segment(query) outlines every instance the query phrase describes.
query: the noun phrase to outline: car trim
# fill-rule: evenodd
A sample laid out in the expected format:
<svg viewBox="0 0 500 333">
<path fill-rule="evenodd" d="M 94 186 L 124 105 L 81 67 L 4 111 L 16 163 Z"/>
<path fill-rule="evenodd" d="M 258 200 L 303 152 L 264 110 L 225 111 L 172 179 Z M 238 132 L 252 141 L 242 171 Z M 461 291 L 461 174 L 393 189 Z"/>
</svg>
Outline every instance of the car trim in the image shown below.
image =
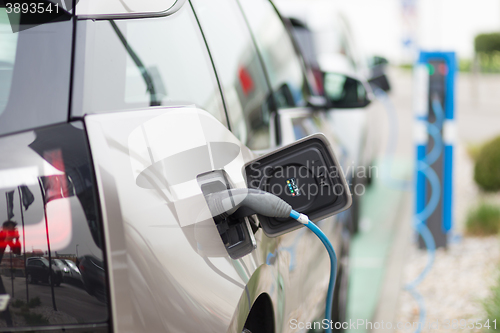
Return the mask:
<svg viewBox="0 0 500 333">
<path fill-rule="evenodd" d="M 86 14 L 78 15 L 78 6 L 76 9 L 77 14 L 76 16 L 78 20 L 85 20 L 89 19 L 96 20 L 124 19 L 132 19 L 147 18 L 162 17 L 171 15 L 177 12 L 188 0 L 176 0 L 174 4 L 169 8 L 163 11 L 157 12 L 146 12 L 124 13 L 96 14 Z"/>
</svg>

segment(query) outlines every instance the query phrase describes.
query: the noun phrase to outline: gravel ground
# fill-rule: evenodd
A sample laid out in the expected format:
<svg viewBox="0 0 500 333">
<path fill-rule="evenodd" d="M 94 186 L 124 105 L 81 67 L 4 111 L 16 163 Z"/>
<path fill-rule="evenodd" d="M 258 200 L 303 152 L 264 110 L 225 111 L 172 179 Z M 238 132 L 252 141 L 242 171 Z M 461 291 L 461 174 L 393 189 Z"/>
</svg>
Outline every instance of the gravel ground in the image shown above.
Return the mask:
<svg viewBox="0 0 500 333">
<path fill-rule="evenodd" d="M 489 296 L 491 287 L 495 282 L 498 273 L 498 266 L 500 262 L 500 240 L 498 236 L 482 237 L 473 237 L 459 236 L 463 233 L 465 219 L 469 208 L 478 202 L 479 192 L 473 180 L 473 163 L 467 154 L 463 144 L 458 144 L 456 149 L 455 172 L 455 210 L 456 224 L 455 231 L 456 235 L 447 250 L 441 249 L 437 251 L 433 267 L 422 283 L 417 286 L 417 290 L 423 297 L 427 315 L 426 322 L 434 323 L 438 320 L 439 325 L 437 329 L 435 323 L 432 330 L 424 327 L 423 332 L 450 332 L 454 329 L 445 327 L 447 319 L 452 324 L 453 320 L 470 319 L 484 323 L 486 315 L 482 307 L 482 301 Z M 414 241 L 408 248 L 408 258 L 407 263 L 403 269 L 403 283 L 407 284 L 415 279 L 427 264 L 428 258 L 426 251 L 418 250 Z M 397 322 L 417 322 L 420 313 L 418 304 L 408 292 L 401 292 L 399 300 L 399 310 L 396 317 Z M 461 332 L 477 332 L 480 330 L 467 328 L 463 329 L 457 328 Z M 414 328 L 407 327 L 400 332 L 415 332 Z M 496 196 L 490 199 L 497 201 L 500 197 Z"/>
</svg>

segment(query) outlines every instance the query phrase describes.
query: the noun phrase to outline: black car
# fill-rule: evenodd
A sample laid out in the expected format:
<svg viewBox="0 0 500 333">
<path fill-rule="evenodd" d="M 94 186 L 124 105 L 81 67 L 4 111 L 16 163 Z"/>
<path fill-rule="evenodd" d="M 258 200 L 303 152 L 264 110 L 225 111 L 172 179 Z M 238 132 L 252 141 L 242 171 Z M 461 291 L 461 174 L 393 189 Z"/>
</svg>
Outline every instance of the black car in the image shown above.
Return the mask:
<svg viewBox="0 0 500 333">
<path fill-rule="evenodd" d="M 26 277 L 29 283 L 45 282 L 51 284 L 51 276 L 49 266 L 49 262 L 46 258 L 40 257 L 33 257 L 27 259 L 26 266 Z M 52 276 L 54 279 L 54 285 L 59 286 L 63 279 L 62 273 L 57 265 L 53 264 L 51 268 L 52 268 Z"/>
</svg>

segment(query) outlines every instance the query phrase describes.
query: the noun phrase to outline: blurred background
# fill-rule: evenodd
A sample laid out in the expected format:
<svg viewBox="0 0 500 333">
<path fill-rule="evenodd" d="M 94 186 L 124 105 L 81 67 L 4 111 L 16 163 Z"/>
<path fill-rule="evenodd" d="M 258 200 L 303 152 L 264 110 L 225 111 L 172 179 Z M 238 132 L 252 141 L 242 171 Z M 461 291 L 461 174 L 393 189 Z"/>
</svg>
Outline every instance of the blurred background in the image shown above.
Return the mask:
<svg viewBox="0 0 500 333">
<path fill-rule="evenodd" d="M 280 0 L 275 2 L 283 15 L 291 18 L 294 27 L 303 26 L 312 31 L 314 48 L 320 68 L 345 60 L 349 65 L 344 67 L 359 75 L 373 75 L 373 68 L 382 63 L 390 88 L 378 91 L 376 95 L 381 108 L 377 116 L 383 139 L 376 162 L 378 173 L 363 196 L 359 231 L 351 241 L 350 258 L 350 274 L 347 318 L 353 321 L 361 320 L 374 322 L 424 322 L 430 325 L 419 328 L 415 326 L 402 329 L 383 327 L 366 327 L 348 331 L 365 332 L 369 331 L 442 332 L 453 330 L 468 332 L 500 332 L 500 239 L 498 235 L 500 228 L 500 2 L 496 0 L 349 0 Z M 447 119 L 445 142 L 453 147 L 452 167 L 453 171 L 451 217 L 451 227 L 445 234 L 446 244 L 433 251 L 427 249 L 415 230 L 417 155 L 417 146 L 419 139 L 418 92 L 423 82 L 416 77 L 416 66 L 421 51 L 454 52 L 455 68 L 437 67 L 427 64 L 427 81 L 437 70 L 444 80 L 455 70 L 454 84 L 444 93 L 454 95 L 454 121 Z M 428 327 L 438 320 L 439 326 Z"/>
</svg>

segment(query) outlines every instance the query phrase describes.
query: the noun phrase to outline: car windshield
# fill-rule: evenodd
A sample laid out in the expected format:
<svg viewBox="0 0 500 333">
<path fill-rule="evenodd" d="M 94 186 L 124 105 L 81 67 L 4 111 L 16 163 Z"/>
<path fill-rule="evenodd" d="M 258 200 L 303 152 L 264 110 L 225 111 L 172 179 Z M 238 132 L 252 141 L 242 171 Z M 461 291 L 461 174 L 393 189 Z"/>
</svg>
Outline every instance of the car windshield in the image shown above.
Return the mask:
<svg viewBox="0 0 500 333">
<path fill-rule="evenodd" d="M 39 258 L 39 260 L 43 262 L 46 266 L 49 266 L 49 261 L 45 258 Z"/>
<path fill-rule="evenodd" d="M 63 262 L 68 266 L 74 269 L 77 269 L 77 267 L 75 263 L 73 261 L 69 260 L 64 260 Z"/>
<path fill-rule="evenodd" d="M 53 259 L 52 262 L 56 265 L 60 267 L 64 267 L 64 264 L 60 261 L 62 260 L 57 259 Z"/>
</svg>

